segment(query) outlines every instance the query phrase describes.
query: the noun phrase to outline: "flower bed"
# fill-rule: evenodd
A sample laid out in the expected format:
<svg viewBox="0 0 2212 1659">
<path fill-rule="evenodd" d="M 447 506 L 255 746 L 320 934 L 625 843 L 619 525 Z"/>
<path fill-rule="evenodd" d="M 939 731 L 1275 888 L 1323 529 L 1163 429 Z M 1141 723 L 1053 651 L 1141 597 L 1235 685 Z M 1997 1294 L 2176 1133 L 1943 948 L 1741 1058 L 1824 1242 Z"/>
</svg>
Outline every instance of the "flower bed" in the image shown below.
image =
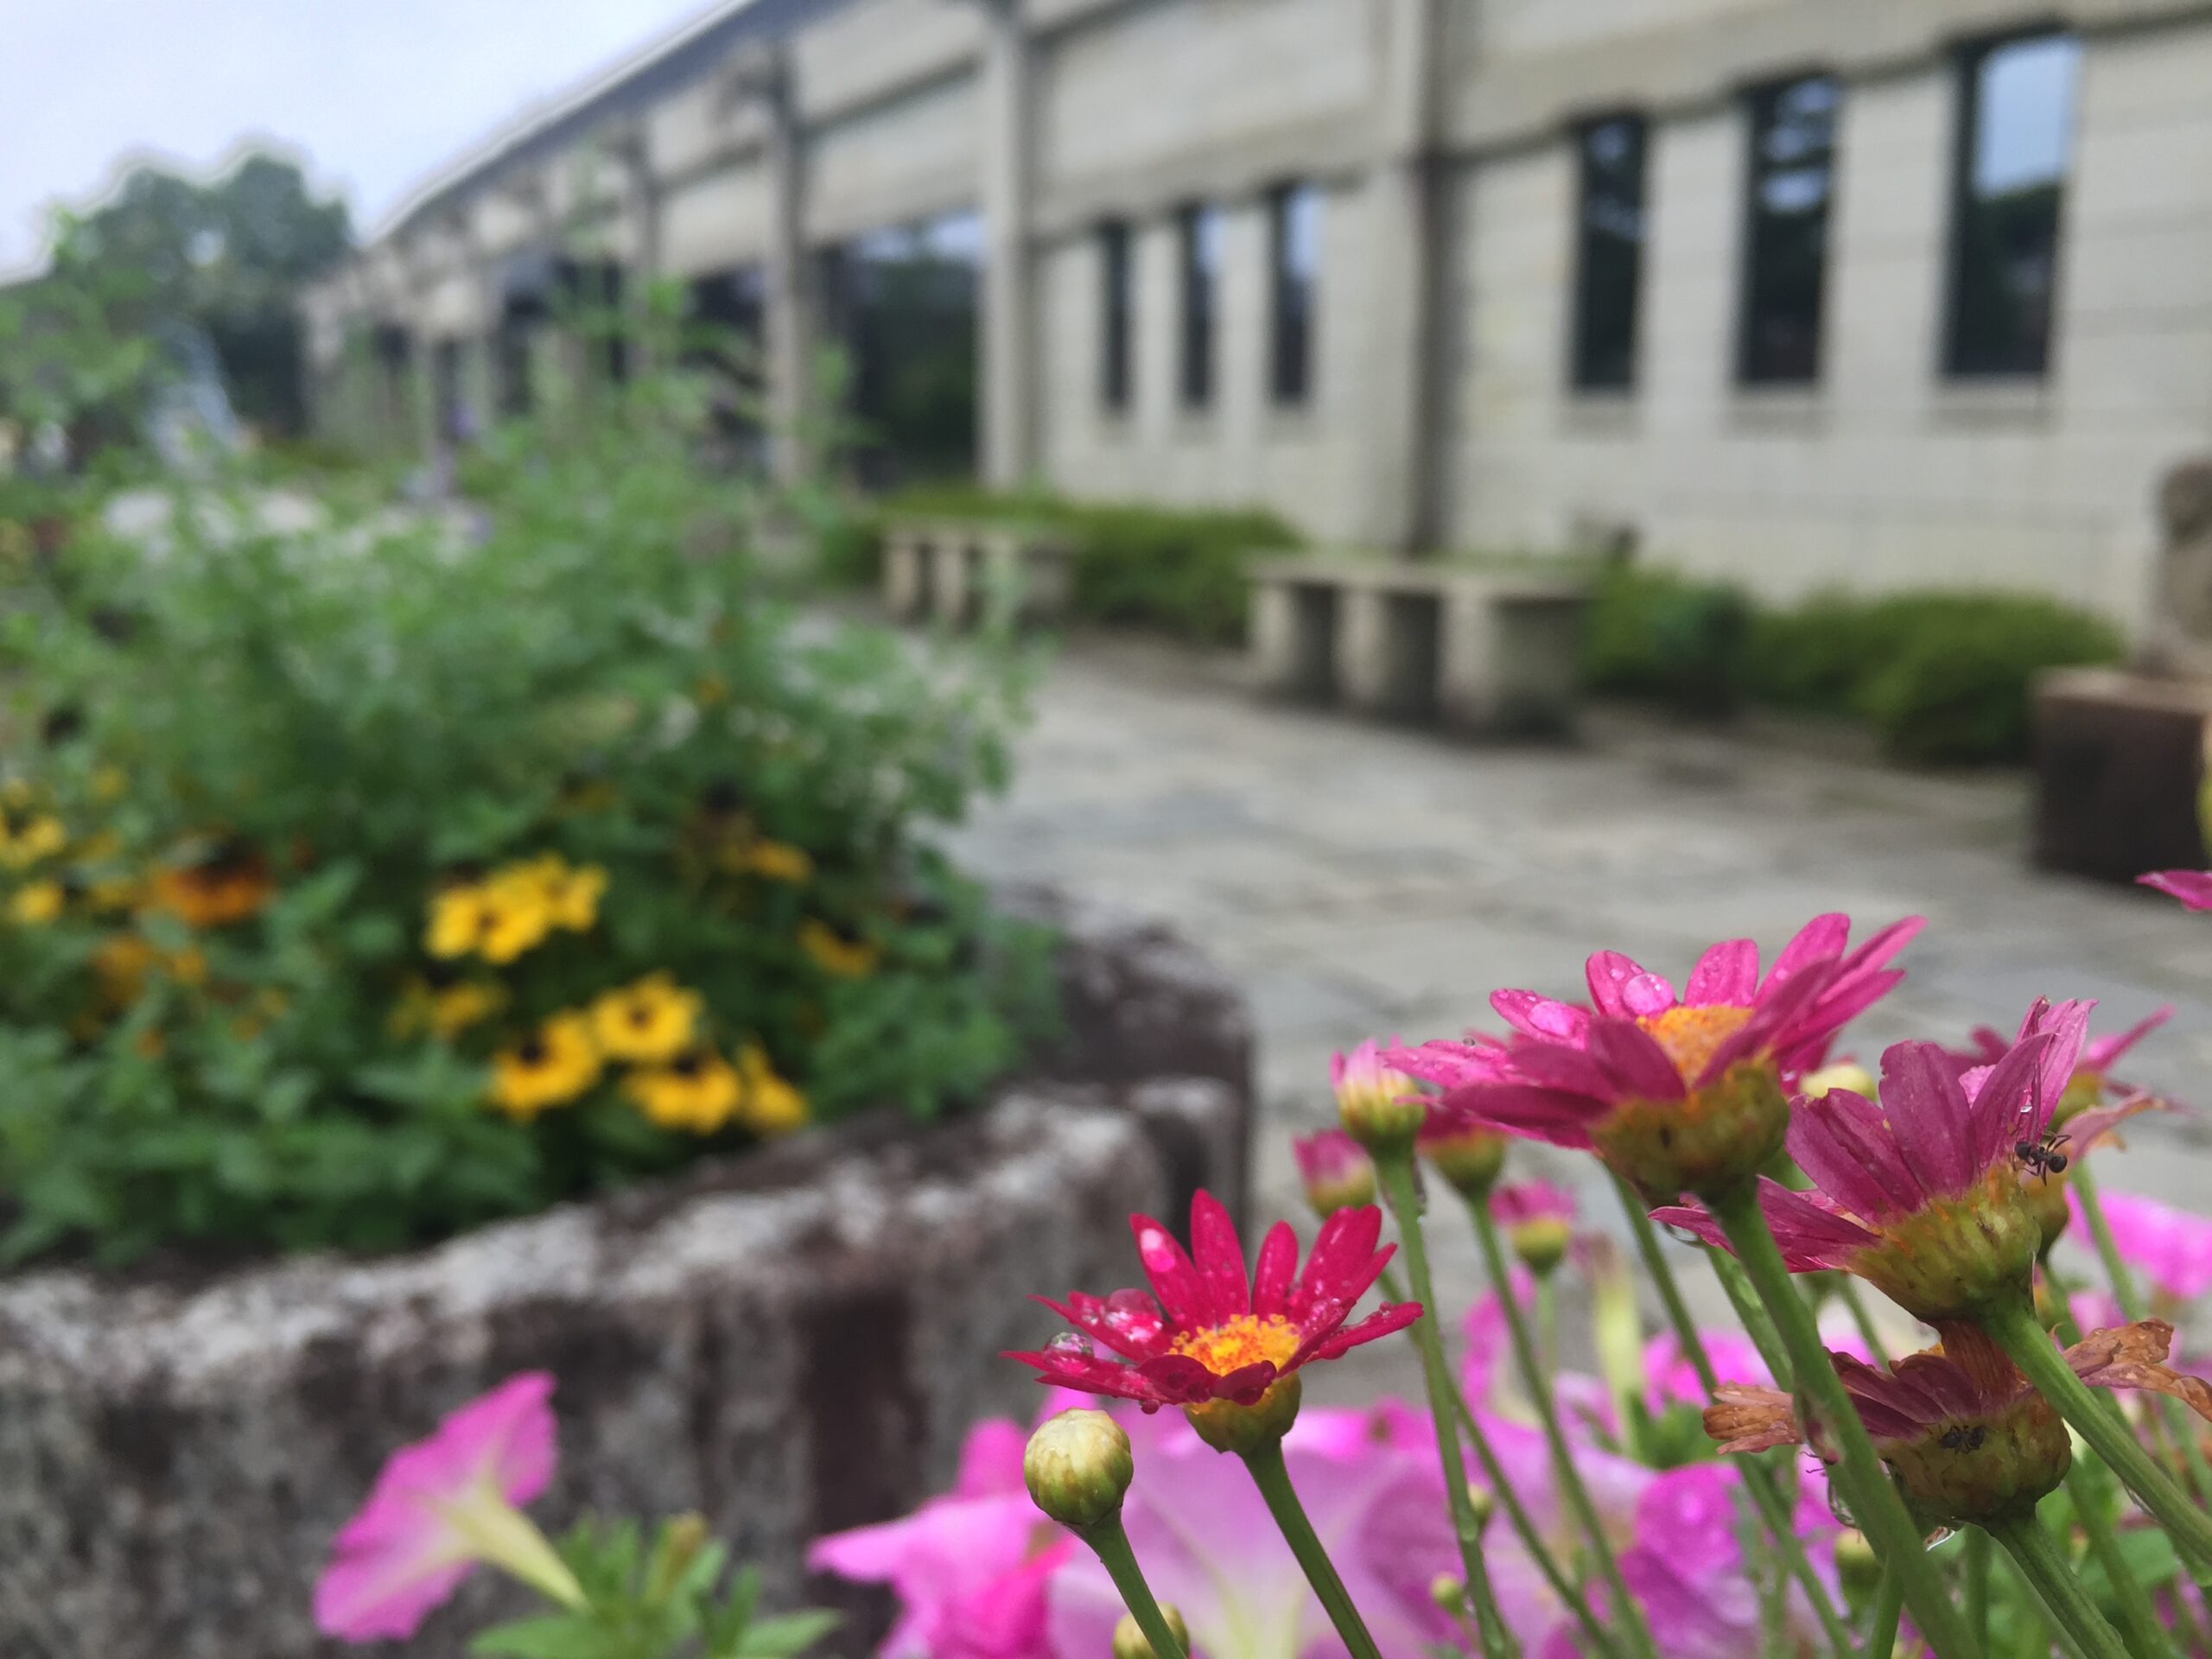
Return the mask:
<svg viewBox="0 0 2212 1659">
<path fill-rule="evenodd" d="M 981 1111 L 925 1127 L 892 1111 L 417 1252 L 363 1263 L 322 1256 L 240 1268 L 198 1282 L 54 1268 L 0 1281 L 0 1651 L 143 1659 L 293 1659 L 313 1645 L 306 1586 L 389 1446 L 416 1437 L 448 1408 L 519 1369 L 553 1372 L 563 1428 L 563 1471 L 550 1510 L 701 1511 L 786 1606 L 803 1592 L 803 1548 L 820 1531 L 890 1517 L 952 1478 L 963 1432 L 980 1415 L 1026 1405 L 1028 1385 L 990 1355 L 1030 1329 L 1023 1296 L 1104 1272 L 1126 1247 L 1128 1209 L 1181 1209 L 1198 1185 L 1241 1191 L 1249 1037 L 1241 1003 L 1204 963 L 1160 931 L 1036 909 L 1058 931 L 1064 1031 L 1028 1080 L 1004 1084 Z M 407 1651 L 429 1656 L 462 1653 L 467 1613 L 443 1620 Z M 861 1645 L 882 1604 L 848 1592 L 849 1649 Z M 468 1591 L 474 1615 L 519 1605 L 484 1580 Z"/>
<path fill-rule="evenodd" d="M 266 530 L 254 502 L 188 498 L 138 540 L 79 536 L 56 565 L 24 583 L 6 640 L 10 694 L 0 771 L 0 1258 L 407 1247 L 887 1103 L 925 1116 L 977 1097 L 1050 1017 L 1034 990 L 1043 939 L 991 918 L 980 892 L 933 852 L 927 832 L 1002 774 L 1011 686 L 987 664 L 953 670 L 872 632 L 810 630 L 785 612 L 737 534 L 746 499 L 690 467 L 678 423 L 641 403 L 615 430 L 512 435 L 478 466 L 484 528 L 466 537 L 442 518 L 324 516 L 308 529 Z"/>
</svg>

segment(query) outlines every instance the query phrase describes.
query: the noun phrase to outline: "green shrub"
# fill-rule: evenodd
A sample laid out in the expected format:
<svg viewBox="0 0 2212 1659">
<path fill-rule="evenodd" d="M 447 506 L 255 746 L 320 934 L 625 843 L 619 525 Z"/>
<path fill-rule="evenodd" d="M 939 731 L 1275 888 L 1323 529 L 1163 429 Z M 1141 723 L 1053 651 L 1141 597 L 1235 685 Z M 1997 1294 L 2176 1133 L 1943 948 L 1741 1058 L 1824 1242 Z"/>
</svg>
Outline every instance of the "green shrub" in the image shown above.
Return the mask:
<svg viewBox="0 0 2212 1659">
<path fill-rule="evenodd" d="M 80 537 L 63 572 L 9 619 L 10 732 L 0 805 L 0 1256 L 82 1249 L 114 1260 L 164 1243 L 383 1249 L 432 1237 L 870 1104 L 928 1113 L 972 1095 L 1017 1056 L 1039 942 L 1001 927 L 919 832 L 1003 778 L 1010 687 L 988 660 L 957 672 L 873 632 L 794 628 L 738 538 L 745 486 L 699 478 L 683 422 L 643 385 L 607 419 L 501 435 L 474 473 L 489 527 L 474 542 L 448 522 L 381 513 L 289 533 L 257 528 L 248 501 L 182 500 L 157 551 Z"/>
<path fill-rule="evenodd" d="M 1148 627 L 1199 643 L 1232 643 L 1243 638 L 1249 601 L 1248 568 L 1254 555 L 1294 549 L 1301 538 L 1274 514 L 1256 510 L 1186 511 L 1135 505 L 1096 505 L 1068 502 L 1033 493 L 996 494 L 969 486 L 937 486 L 902 493 L 886 505 L 888 512 L 951 518 L 1022 521 L 1068 538 L 1076 554 L 1074 610 L 1084 620 L 1110 625 Z"/>
<path fill-rule="evenodd" d="M 2051 601 L 2029 595 L 1936 594 L 1885 601 L 1886 659 L 1871 671 L 1859 692 L 1859 709 L 1878 734 L 1888 753 L 1899 760 L 1924 764 L 1980 764 L 2024 760 L 2030 747 L 2030 682 L 2049 668 L 2116 660 L 2123 643 L 2110 623 Z"/>
<path fill-rule="evenodd" d="M 1672 572 L 1621 564 L 1604 571 L 1595 586 L 1584 645 L 1584 673 L 1591 689 L 1609 694 L 1655 700 L 1685 713 L 1715 716 L 1732 711 L 1741 696 L 1751 603 L 1739 590 L 1728 584 L 1693 580 Z"/>
</svg>

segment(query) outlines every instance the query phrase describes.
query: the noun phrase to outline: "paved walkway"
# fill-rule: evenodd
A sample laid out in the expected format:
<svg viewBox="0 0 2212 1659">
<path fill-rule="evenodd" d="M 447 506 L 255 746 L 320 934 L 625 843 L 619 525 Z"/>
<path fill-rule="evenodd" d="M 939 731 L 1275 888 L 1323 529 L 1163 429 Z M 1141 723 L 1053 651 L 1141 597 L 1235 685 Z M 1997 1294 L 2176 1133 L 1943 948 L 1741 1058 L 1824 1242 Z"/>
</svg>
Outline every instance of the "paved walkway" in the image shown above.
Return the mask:
<svg viewBox="0 0 2212 1659">
<path fill-rule="evenodd" d="M 1287 1136 L 1330 1120 L 1328 1052 L 1370 1034 L 1448 1035 L 1487 1015 L 1487 992 L 1512 985 L 1580 995 L 1581 960 L 1600 945 L 1621 949 L 1679 982 L 1698 950 L 1719 938 L 1750 934 L 1770 953 L 1813 913 L 1840 908 L 1865 930 L 1910 912 L 1930 924 L 1905 957 L 1907 983 L 1854 1028 L 1855 1052 L 1869 1062 L 1900 1036 L 1958 1039 L 1977 1021 L 2010 1031 L 2036 994 L 2100 998 L 2099 1031 L 2174 1002 L 2177 1018 L 2127 1070 L 2132 1080 L 2212 1101 L 2212 918 L 2192 918 L 2158 897 L 2033 872 L 2024 861 L 2025 798 L 2018 777 L 1929 777 L 1614 713 L 1593 718 L 1581 747 L 1478 747 L 1255 702 L 1232 662 L 1117 640 L 1065 646 L 1040 683 L 1010 797 L 987 808 L 959 837 L 970 861 L 996 874 L 1049 879 L 1097 898 L 1170 918 L 1244 982 L 1259 1020 L 1262 1117 L 1256 1145 L 1262 1213 L 1301 1213 Z M 2212 1120 L 2158 1122 L 2104 1157 L 2106 1182 L 2202 1207 L 2212 1204 Z M 1571 1179 L 1582 1170 L 1545 1152 L 1521 1167 Z M 1611 1207 L 1585 1179 L 1592 1210 Z"/>
</svg>

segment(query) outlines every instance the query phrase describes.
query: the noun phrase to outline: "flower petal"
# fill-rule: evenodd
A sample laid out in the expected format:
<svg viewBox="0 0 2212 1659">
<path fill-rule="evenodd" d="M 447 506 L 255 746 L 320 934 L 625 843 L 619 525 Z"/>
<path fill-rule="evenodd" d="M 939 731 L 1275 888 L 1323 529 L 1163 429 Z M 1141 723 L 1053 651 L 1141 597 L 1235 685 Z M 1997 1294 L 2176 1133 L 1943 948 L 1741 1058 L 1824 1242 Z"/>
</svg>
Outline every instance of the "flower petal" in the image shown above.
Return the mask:
<svg viewBox="0 0 2212 1659">
<path fill-rule="evenodd" d="M 1586 979 L 1592 1005 L 1599 1014 L 1614 1018 L 1629 1017 L 1633 1014 L 1624 999 L 1624 988 L 1629 982 L 1649 976 L 1642 965 L 1620 952 L 1602 950 L 1592 955 L 1586 963 Z"/>
<path fill-rule="evenodd" d="M 1287 1222 L 1277 1221 L 1264 1236 L 1257 1258 L 1251 1294 L 1251 1311 L 1262 1319 L 1283 1314 L 1297 1269 L 1298 1247 L 1294 1233 Z"/>
<path fill-rule="evenodd" d="M 1976 1160 L 1978 1149 L 1969 1134 L 1973 1114 L 1969 1101 L 1945 1052 L 1935 1043 L 1908 1041 L 1891 1046 L 1883 1055 L 1879 1101 L 1900 1149 L 1930 1195 L 1945 1196 L 1962 1192 L 1988 1166 Z"/>
<path fill-rule="evenodd" d="M 1688 979 L 1682 999 L 1686 1004 L 1695 1006 L 1716 1004 L 1745 1007 L 1751 1006 L 1758 991 L 1759 961 L 1757 943 L 1749 939 L 1736 939 L 1714 944 L 1700 957 Z"/>
<path fill-rule="evenodd" d="M 1386 1304 L 1359 1321 L 1306 1341 L 1286 1369 L 1294 1369 L 1305 1363 L 1337 1358 L 1351 1348 L 1389 1335 L 1409 1326 L 1420 1318 L 1423 1310 L 1419 1302 Z"/>
<path fill-rule="evenodd" d="M 2212 1385 L 2201 1377 L 2177 1373 L 2163 1363 L 2171 1350 L 2174 1327 L 2163 1320 L 2151 1319 L 2114 1329 L 2097 1332 L 2064 1351 L 2069 1364 L 2086 1384 L 2110 1389 L 2126 1388 L 2159 1393 L 2180 1401 L 2199 1415 L 2212 1421 Z"/>
<path fill-rule="evenodd" d="M 2164 893 L 2178 900 L 2190 911 L 2212 910 L 2212 871 L 2175 869 L 2145 874 L 2136 878 L 2139 883 Z"/>
<path fill-rule="evenodd" d="M 1817 1098 L 1800 1099 L 1793 1108 L 1785 1149 L 1815 1185 L 1851 1213 L 1869 1222 L 1880 1222 L 1917 1211 L 1929 1197 L 1899 1149 L 1878 1105 L 1851 1090 L 1837 1088 Z"/>
<path fill-rule="evenodd" d="M 1191 1216 L 1191 1238 L 1196 1269 L 1210 1299 L 1210 1323 L 1220 1323 L 1251 1312 L 1250 1287 L 1241 1243 L 1225 1207 L 1210 1192 L 1201 1189 L 1193 1195 Z"/>
<path fill-rule="evenodd" d="M 1123 1288 L 1102 1300 L 1082 1292 L 1071 1292 L 1064 1304 L 1039 1295 L 1033 1299 L 1054 1311 L 1070 1324 L 1127 1358 L 1141 1359 L 1166 1351 L 1173 1333 L 1149 1296 L 1141 1291 Z"/>
<path fill-rule="evenodd" d="M 1210 1290 L 1179 1242 L 1160 1223 L 1143 1214 L 1134 1214 L 1130 1223 L 1140 1261 L 1159 1303 L 1172 1325 L 1178 1329 L 1197 1328 L 1210 1323 L 1211 1300 Z"/>
<path fill-rule="evenodd" d="M 1512 1029 L 1532 1038 L 1578 1045 L 1591 1017 L 1587 1010 L 1527 990 L 1506 989 L 1494 992 L 1489 1000 L 1492 1007 Z"/>
<path fill-rule="evenodd" d="M 1802 1436 L 1789 1395 L 1770 1387 L 1721 1382 L 1714 1390 L 1713 1402 L 1703 1413 L 1704 1427 L 1723 1454 L 1764 1452 L 1773 1447 L 1800 1443 Z"/>
<path fill-rule="evenodd" d="M 1505 1131 L 1572 1148 L 1588 1149 L 1592 1144 L 1588 1128 L 1611 1109 L 1608 1102 L 1583 1095 L 1518 1083 L 1483 1083 L 1452 1090 L 1443 1097 L 1446 1111 L 1470 1116 Z"/>
<path fill-rule="evenodd" d="M 1133 1366 L 1096 1356 L 1055 1350 L 1035 1351 L 1006 1351 L 1000 1357 L 1027 1364 L 1038 1372 L 1038 1381 L 1046 1385 L 1155 1404 L 1181 1403 L 1184 1396 L 1166 1391 L 1146 1369 L 1184 1359 L 1181 1356 L 1164 1355 Z M 1201 1372 L 1205 1369 L 1188 1360 Z"/>
<path fill-rule="evenodd" d="M 1607 1018 L 1592 1021 L 1589 1039 L 1591 1053 L 1605 1070 L 1621 1096 L 1654 1102 L 1679 1101 L 1685 1094 L 1684 1081 L 1674 1063 L 1649 1033 L 1630 1020 Z"/>
</svg>

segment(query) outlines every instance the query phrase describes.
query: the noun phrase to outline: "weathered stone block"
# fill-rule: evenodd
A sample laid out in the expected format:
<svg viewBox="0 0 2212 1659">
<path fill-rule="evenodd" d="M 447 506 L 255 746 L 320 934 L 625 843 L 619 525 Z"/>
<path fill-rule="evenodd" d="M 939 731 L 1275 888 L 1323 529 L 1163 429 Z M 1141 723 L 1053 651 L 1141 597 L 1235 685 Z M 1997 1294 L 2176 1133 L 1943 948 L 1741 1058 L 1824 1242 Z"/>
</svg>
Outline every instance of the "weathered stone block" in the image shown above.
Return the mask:
<svg viewBox="0 0 2212 1659">
<path fill-rule="evenodd" d="M 1201 1182 L 1241 1201 L 1250 1035 L 1236 996 L 1171 935 L 1089 918 L 1076 919 L 1060 963 L 1067 1019 L 1053 1050 L 977 1111 L 931 1127 L 887 1115 L 407 1255 L 366 1261 L 313 1256 L 168 1281 L 54 1268 L 0 1281 L 0 1652 L 42 1659 L 279 1659 L 321 1651 L 308 1623 L 308 1589 L 329 1541 L 393 1446 L 426 1433 L 442 1412 L 517 1370 L 543 1366 L 558 1376 L 563 1465 L 539 1514 L 558 1526 L 582 1508 L 650 1515 L 697 1509 L 740 1555 L 760 1562 L 778 1602 L 825 1597 L 855 1614 L 839 1640 L 856 1653 L 881 1629 L 881 1599 L 805 1581 L 803 1548 L 818 1532 L 897 1515 L 951 1478 L 963 1432 L 980 1414 L 1033 1411 L 1038 1390 L 999 1351 L 1035 1344 L 1052 1325 L 1025 1296 L 1134 1278 L 1125 1217 L 1133 1208 L 1178 1217 Z M 459 1656 L 469 1630 L 520 1599 L 486 1574 L 408 1650 Z"/>
<path fill-rule="evenodd" d="M 1251 638 L 1255 681 L 1268 693 L 1304 701 L 1326 702 L 1335 696 L 1337 598 L 1334 589 L 1321 584 L 1273 578 L 1264 574 L 1255 576 L 1253 591 Z"/>
<path fill-rule="evenodd" d="M 2212 734 L 2212 681 L 2160 678 L 2110 668 L 2055 671 L 2037 683 L 2034 704 L 2035 859 L 2045 867 L 2123 882 L 2151 869 L 2202 866 L 2206 849 L 2198 816 L 2209 733 Z"/>
</svg>

